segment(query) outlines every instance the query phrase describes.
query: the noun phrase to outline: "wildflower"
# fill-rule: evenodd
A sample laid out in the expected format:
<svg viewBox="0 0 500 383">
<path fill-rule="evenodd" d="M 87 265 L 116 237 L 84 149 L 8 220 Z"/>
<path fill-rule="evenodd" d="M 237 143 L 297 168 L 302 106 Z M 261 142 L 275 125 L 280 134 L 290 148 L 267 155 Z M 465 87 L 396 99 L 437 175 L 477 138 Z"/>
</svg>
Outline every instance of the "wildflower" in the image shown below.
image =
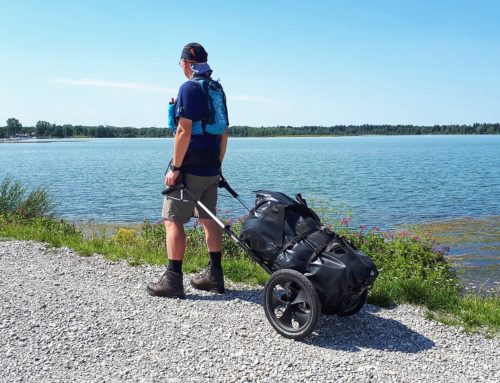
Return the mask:
<svg viewBox="0 0 500 383">
<path fill-rule="evenodd" d="M 352 219 L 351 217 L 344 217 L 340 220 L 340 224 L 346 226 L 348 226 Z"/>
<path fill-rule="evenodd" d="M 384 231 L 386 232 L 382 232 L 382 236 L 387 239 L 392 239 L 390 240 L 394 239 L 394 232 L 388 231 Z"/>
<path fill-rule="evenodd" d="M 368 227 L 365 225 L 359 225 L 359 229 L 362 230 L 364 230 Z"/>
<path fill-rule="evenodd" d="M 411 233 L 407 230 L 404 230 L 398 233 L 398 235 L 399 237 L 404 238 L 408 237 L 410 234 Z"/>
<path fill-rule="evenodd" d="M 413 239 L 414 241 L 419 242 L 420 242 L 421 238 L 418 236 L 414 236 Z"/>
</svg>

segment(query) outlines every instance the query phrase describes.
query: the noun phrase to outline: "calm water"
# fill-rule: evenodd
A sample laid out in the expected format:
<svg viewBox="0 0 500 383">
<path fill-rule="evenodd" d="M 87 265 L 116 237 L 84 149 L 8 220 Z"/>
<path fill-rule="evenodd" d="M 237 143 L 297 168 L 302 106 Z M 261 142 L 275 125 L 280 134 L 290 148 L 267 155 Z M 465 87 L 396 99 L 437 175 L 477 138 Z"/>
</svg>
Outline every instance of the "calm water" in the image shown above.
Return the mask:
<svg viewBox="0 0 500 383">
<path fill-rule="evenodd" d="M 268 189 L 294 194 L 300 192 L 307 198 L 327 201 L 334 207 L 342 207 L 351 211 L 356 223 L 391 227 L 402 224 L 455 218 L 500 215 L 500 136 L 374 136 L 376 137 L 231 139 L 223 170 L 226 178 L 250 205 L 253 200 L 253 190 Z M 59 215 L 76 220 L 94 220 L 100 222 L 139 222 L 145 218 L 156 219 L 160 217 L 164 171 L 172 154 L 172 139 L 97 139 L 41 143 L 0 143 L 0 178 L 9 174 L 31 186 L 41 185 L 47 187 L 58 200 Z M 243 213 L 235 200 L 221 198 L 220 208 Z"/>
<path fill-rule="evenodd" d="M 353 217 L 353 225 L 363 224 L 390 228 L 405 224 L 412 224 L 470 217 L 475 218 L 500 216 L 500 136 L 375 136 L 370 137 L 318 138 L 257 138 L 231 139 L 223 170 L 226 178 L 248 204 L 253 204 L 253 190 L 266 189 L 281 191 L 292 195 L 300 191 L 307 200 L 326 201 L 332 206 L 351 213 Z M 162 203 L 163 173 L 172 154 L 173 139 L 96 139 L 31 143 L 0 143 L 0 179 L 8 173 L 30 186 L 44 185 L 57 199 L 59 215 L 76 221 L 117 222 L 139 222 L 146 218 L 153 220 L 159 219 Z M 234 199 L 221 197 L 219 207 L 237 216 L 245 212 Z M 496 258 L 500 258 L 497 242 Z"/>
</svg>

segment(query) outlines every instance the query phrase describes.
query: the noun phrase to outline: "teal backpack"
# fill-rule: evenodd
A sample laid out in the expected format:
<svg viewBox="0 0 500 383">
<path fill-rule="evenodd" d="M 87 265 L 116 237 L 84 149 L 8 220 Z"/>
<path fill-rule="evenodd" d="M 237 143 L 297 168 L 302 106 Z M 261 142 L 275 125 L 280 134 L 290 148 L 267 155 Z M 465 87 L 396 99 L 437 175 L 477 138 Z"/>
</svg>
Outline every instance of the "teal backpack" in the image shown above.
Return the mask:
<svg viewBox="0 0 500 383">
<path fill-rule="evenodd" d="M 221 84 L 217 81 L 210 78 L 206 79 L 202 79 L 190 80 L 199 84 L 201 88 L 207 97 L 209 106 L 209 117 L 205 120 L 193 122 L 192 129 L 192 134 L 195 135 L 209 134 L 214 135 L 222 135 L 226 130 L 228 126 L 228 117 L 226 101 L 226 97 Z M 168 127 L 173 130 L 174 134 L 176 130 L 175 105 L 173 104 L 169 104 L 168 115 Z"/>
<path fill-rule="evenodd" d="M 198 130 L 193 127 L 193 134 L 204 134 L 206 133 L 214 135 L 222 135 L 228 127 L 228 121 L 226 101 L 226 97 L 221 85 L 218 81 L 208 78 L 209 79 L 191 80 L 198 83 L 207 96 L 209 107 L 209 115 L 207 119 L 193 124 L 193 125 L 200 124 L 201 126 L 201 133 L 196 133 Z"/>
</svg>

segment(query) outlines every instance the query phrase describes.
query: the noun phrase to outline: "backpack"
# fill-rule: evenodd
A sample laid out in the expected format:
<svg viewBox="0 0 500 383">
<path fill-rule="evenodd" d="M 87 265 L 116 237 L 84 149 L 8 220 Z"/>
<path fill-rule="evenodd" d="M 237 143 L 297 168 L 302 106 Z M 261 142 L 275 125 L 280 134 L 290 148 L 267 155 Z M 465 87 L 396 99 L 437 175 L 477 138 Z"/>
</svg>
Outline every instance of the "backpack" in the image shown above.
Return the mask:
<svg viewBox="0 0 500 383">
<path fill-rule="evenodd" d="M 226 130 L 229 124 L 225 94 L 221 85 L 218 81 L 209 78 L 207 79 L 202 79 L 190 80 L 197 83 L 198 83 L 207 97 L 209 109 L 209 117 L 205 120 L 193 122 L 192 129 L 192 134 L 195 135 L 207 134 L 218 135 L 222 135 Z M 177 106 L 177 102 L 173 103 L 170 103 L 168 107 L 168 128 L 172 130 L 175 135 L 177 123 L 175 116 L 175 111 Z"/>
<path fill-rule="evenodd" d="M 229 124 L 228 121 L 228 117 L 225 93 L 219 81 L 208 78 L 209 79 L 191 80 L 198 83 L 207 97 L 209 106 L 209 115 L 207 119 L 201 121 L 203 135 L 205 133 L 215 135 L 222 135 L 225 131 Z"/>
<path fill-rule="evenodd" d="M 339 313 L 348 308 L 365 293 L 367 288 L 377 278 L 378 271 L 372 260 L 356 248 L 350 241 L 326 228 L 313 210 L 308 207 L 306 201 L 298 194 L 295 200 L 283 193 L 259 190 L 256 195 L 255 207 L 251 210 L 248 216 L 242 223 L 240 239 L 248 245 L 252 252 L 274 271 L 286 268 L 293 269 L 306 275 L 314 285 L 322 304 L 323 312 L 328 314 Z"/>
</svg>

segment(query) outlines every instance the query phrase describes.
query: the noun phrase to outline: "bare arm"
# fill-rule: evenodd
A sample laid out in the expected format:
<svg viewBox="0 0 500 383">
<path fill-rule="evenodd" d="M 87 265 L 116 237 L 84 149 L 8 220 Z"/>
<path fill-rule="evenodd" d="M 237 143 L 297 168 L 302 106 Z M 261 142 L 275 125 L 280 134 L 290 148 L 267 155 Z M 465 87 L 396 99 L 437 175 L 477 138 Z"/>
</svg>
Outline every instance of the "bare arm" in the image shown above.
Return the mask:
<svg viewBox="0 0 500 383">
<path fill-rule="evenodd" d="M 192 121 L 186 118 L 180 117 L 174 141 L 174 147 L 173 164 L 179 167 L 181 166 L 188 148 L 190 142 L 192 130 Z"/>
<path fill-rule="evenodd" d="M 222 136 L 221 135 L 220 152 L 220 158 L 221 164 L 222 164 L 225 154 L 227 146 L 227 143 L 229 135 L 229 129 L 228 127 Z"/>
</svg>

